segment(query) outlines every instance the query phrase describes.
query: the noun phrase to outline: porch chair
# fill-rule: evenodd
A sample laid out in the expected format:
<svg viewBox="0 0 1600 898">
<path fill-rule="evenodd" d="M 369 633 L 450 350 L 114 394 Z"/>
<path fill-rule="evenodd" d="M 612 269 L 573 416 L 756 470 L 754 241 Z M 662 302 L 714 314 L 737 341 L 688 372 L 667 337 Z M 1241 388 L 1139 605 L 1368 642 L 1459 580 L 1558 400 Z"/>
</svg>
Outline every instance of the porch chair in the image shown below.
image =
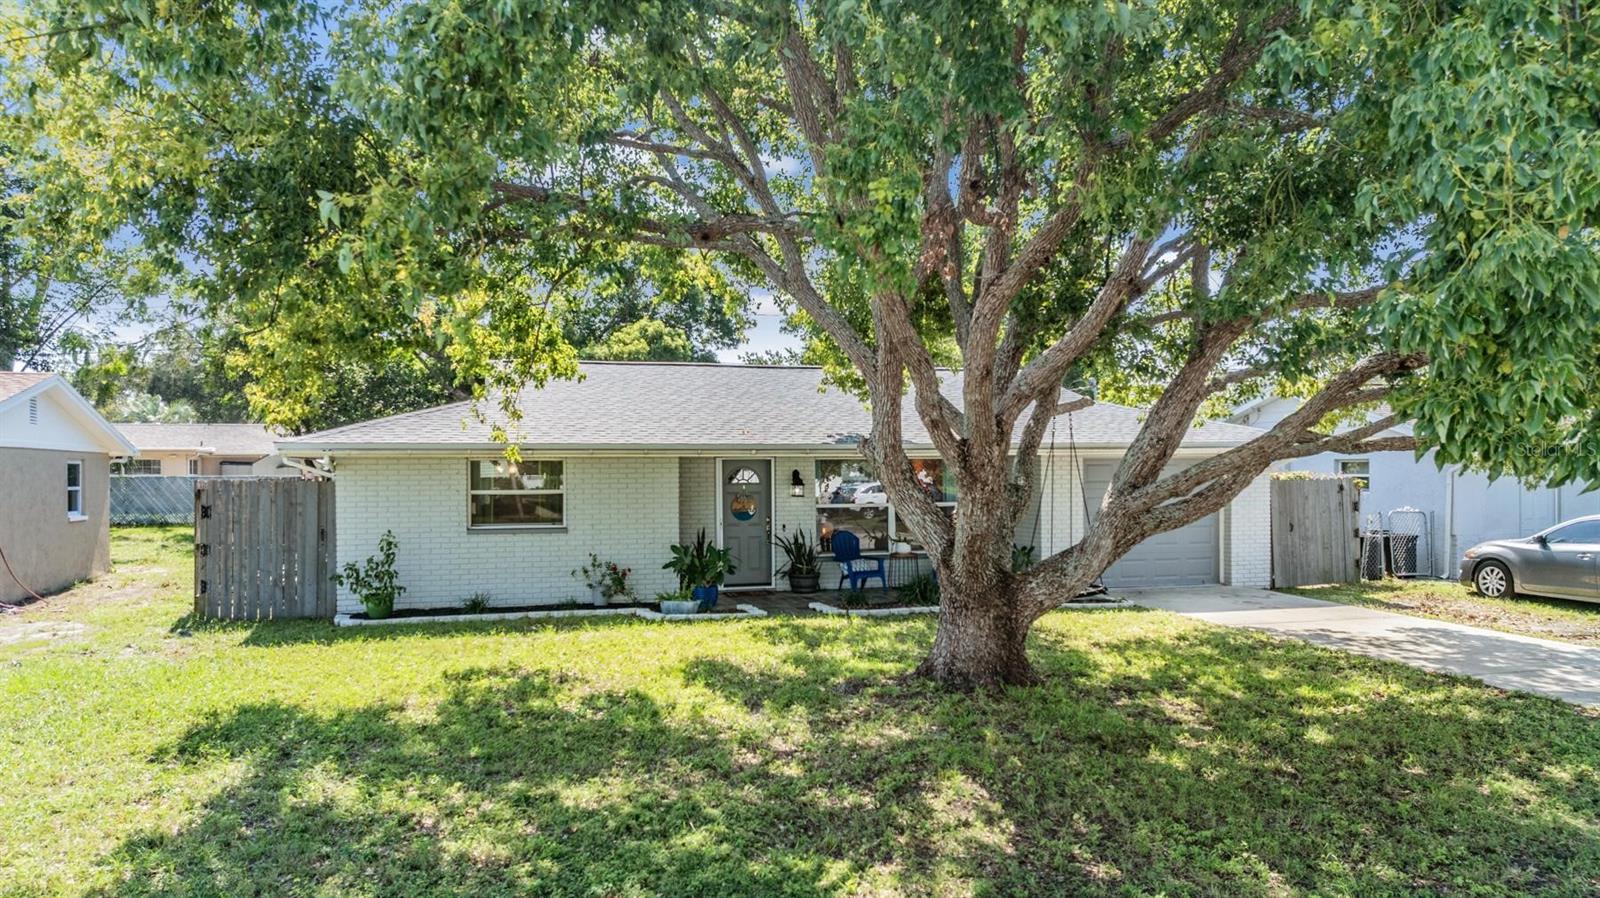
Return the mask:
<svg viewBox="0 0 1600 898">
<path fill-rule="evenodd" d="M 838 564 L 841 572 L 839 586 L 842 587 L 848 578 L 851 591 L 860 590 L 871 579 L 876 578 L 882 583 L 884 591 L 888 590 L 885 569 L 885 559 L 881 557 L 865 557 L 861 555 L 858 537 L 847 531 L 838 531 L 832 536 L 831 545 L 835 560 Z"/>
</svg>

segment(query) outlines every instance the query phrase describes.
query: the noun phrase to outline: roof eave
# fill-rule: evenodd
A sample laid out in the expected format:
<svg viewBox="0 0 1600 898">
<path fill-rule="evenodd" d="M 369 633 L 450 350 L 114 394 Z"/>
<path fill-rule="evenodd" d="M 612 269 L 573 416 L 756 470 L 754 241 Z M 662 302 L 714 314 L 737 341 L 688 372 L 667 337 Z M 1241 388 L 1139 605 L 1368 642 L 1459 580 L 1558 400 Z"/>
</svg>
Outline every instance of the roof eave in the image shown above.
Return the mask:
<svg viewBox="0 0 1600 898">
<path fill-rule="evenodd" d="M 0 401 L 0 410 L 38 396 L 52 389 L 60 389 L 80 421 L 99 433 L 101 448 L 105 449 L 109 456 L 130 456 L 138 454 L 137 448 L 108 421 L 60 375 L 52 375 L 27 388 Z"/>
<path fill-rule="evenodd" d="M 552 444 L 518 443 L 518 451 L 553 454 L 558 453 L 632 454 L 669 452 L 678 454 L 721 455 L 758 455 L 813 454 L 856 450 L 857 443 L 781 444 L 679 444 L 657 443 L 617 444 Z M 455 455 L 504 451 L 506 444 L 498 443 L 325 443 L 281 442 L 277 444 L 277 454 L 294 457 L 315 457 L 356 454 Z M 1182 441 L 1180 449 L 1226 449 L 1241 445 L 1243 441 Z M 1078 441 L 1075 446 L 1080 449 L 1127 449 L 1130 443 Z M 903 443 L 907 450 L 932 452 L 937 450 L 932 443 Z M 1068 451 L 1062 445 L 1057 452 Z"/>
</svg>

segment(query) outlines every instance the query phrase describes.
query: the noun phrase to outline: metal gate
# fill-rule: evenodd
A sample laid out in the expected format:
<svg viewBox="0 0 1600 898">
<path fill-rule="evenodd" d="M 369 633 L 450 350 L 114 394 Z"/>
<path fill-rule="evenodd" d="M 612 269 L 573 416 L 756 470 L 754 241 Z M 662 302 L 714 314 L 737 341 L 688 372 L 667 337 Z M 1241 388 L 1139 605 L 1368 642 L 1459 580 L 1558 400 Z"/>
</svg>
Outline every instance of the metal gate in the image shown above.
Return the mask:
<svg viewBox="0 0 1600 898">
<path fill-rule="evenodd" d="M 281 477 L 208 479 L 197 482 L 194 491 L 195 545 L 195 614 L 210 618 L 244 620 L 320 617 L 332 618 L 335 608 L 335 590 L 331 581 L 335 563 L 334 483 Z"/>
<path fill-rule="evenodd" d="M 1428 515 L 1423 511 L 1409 507 L 1390 511 L 1388 517 L 1388 525 L 1392 570 L 1398 577 L 1430 577 L 1434 576 L 1432 544 Z"/>
<path fill-rule="evenodd" d="M 1367 579 L 1380 579 L 1389 574 L 1399 577 L 1432 577 L 1434 570 L 1430 520 L 1427 512 L 1408 507 L 1394 510 L 1386 514 L 1377 511 L 1368 516 L 1362 532 L 1362 578 Z"/>
</svg>

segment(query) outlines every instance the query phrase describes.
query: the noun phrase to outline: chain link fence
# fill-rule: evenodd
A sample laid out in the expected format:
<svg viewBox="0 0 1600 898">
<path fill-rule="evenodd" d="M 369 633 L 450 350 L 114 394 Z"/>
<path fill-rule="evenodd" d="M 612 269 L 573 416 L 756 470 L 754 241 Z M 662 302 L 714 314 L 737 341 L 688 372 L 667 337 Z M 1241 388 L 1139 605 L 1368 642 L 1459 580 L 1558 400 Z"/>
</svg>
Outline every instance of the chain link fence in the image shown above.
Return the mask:
<svg viewBox="0 0 1600 898">
<path fill-rule="evenodd" d="M 1399 577 L 1434 577 L 1429 521 L 1427 513 L 1418 509 L 1408 507 L 1390 511 L 1388 518 L 1393 573 Z"/>
<path fill-rule="evenodd" d="M 110 480 L 110 524 L 116 526 L 158 524 L 188 524 L 194 521 L 194 492 L 196 482 L 202 478 L 195 476 L 163 476 L 111 475 Z"/>
<path fill-rule="evenodd" d="M 1363 579 L 1381 579 L 1387 574 L 1403 578 L 1435 576 L 1431 538 L 1430 520 L 1427 512 L 1407 506 L 1385 513 L 1375 512 L 1366 516 L 1361 533 L 1362 547 L 1361 566 Z"/>
</svg>

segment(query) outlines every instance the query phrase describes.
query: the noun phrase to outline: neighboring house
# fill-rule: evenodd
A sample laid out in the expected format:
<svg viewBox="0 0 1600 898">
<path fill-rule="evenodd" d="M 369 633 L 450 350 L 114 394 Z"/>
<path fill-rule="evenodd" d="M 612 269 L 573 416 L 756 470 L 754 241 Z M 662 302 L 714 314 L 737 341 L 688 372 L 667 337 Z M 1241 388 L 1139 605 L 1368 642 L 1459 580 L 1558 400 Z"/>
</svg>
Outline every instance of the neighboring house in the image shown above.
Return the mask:
<svg viewBox="0 0 1600 898">
<path fill-rule="evenodd" d="M 876 480 L 857 452 L 871 419 L 857 397 L 823 387 L 819 368 L 701 364 L 585 362 L 582 381 L 556 381 L 520 394 L 521 421 L 501 422 L 520 448 L 521 462 L 512 464 L 491 434 L 497 405 L 458 403 L 277 441 L 281 454 L 329 469 L 336 481 L 337 562 L 360 561 L 375 553 L 380 535 L 391 528 L 398 538 L 402 607 L 449 607 L 483 591 L 498 605 L 564 602 L 586 593 L 570 573 L 593 554 L 631 568 L 642 599 L 677 585 L 662 567 L 672 543 L 691 540 L 700 529 L 734 552 L 738 568 L 725 588 L 783 588 L 771 536 L 803 529 L 829 550 L 834 533 L 855 532 L 864 550 L 883 554 L 896 541 L 911 541 L 886 501 L 856 502 L 858 492 L 875 499 Z M 1086 508 L 1095 508 L 1143 418 L 1136 409 L 1099 403 L 1071 415 L 1072 447 L 1065 415 L 1041 454 L 1038 496 L 1014 538 L 1046 555 L 1072 544 L 1084 534 Z M 1270 578 L 1269 489 L 1261 478 L 1219 513 L 1142 544 L 1105 574 L 1111 586 L 1224 583 L 1264 587 Z M 904 434 L 920 480 L 936 501 L 953 508 L 961 502 L 908 398 Z M 1176 463 L 1192 462 L 1259 435 L 1255 429 L 1213 421 L 1189 432 Z M 360 609 L 352 595 L 341 591 L 340 612 Z M 950 375 L 945 388 L 959 402 L 959 375 Z M 824 586 L 838 582 L 831 560 L 824 568 Z"/>
<path fill-rule="evenodd" d="M 1390 511 L 1411 507 L 1427 514 L 1433 575 L 1455 577 L 1461 552 L 1482 541 L 1528 535 L 1574 516 L 1600 513 L 1600 491 L 1586 494 L 1581 484 L 1558 488 L 1528 487 L 1508 476 L 1492 482 L 1486 476 L 1461 470 L 1457 465 L 1438 466 L 1431 451 L 1418 458 L 1410 450 L 1361 454 L 1327 453 L 1282 463 L 1280 469 L 1357 476 L 1367 480 L 1362 497 L 1362 518 L 1381 512 L 1386 525 Z M 1272 427 L 1299 406 L 1300 400 L 1270 395 L 1240 406 L 1227 420 L 1264 429 Z M 1381 435 L 1410 435 L 1410 425 L 1401 424 Z"/>
<path fill-rule="evenodd" d="M 13 602 L 34 593 L 52 592 L 109 569 L 108 469 L 112 459 L 130 455 L 135 448 L 60 376 L 46 373 L 0 372 L 0 550 L 6 563 L 0 566 L 0 601 Z"/>
<path fill-rule="evenodd" d="M 270 475 L 297 476 L 300 472 L 282 463 L 273 445 L 275 435 L 263 425 L 226 423 L 118 423 L 114 426 L 138 448 L 136 456 L 113 470 L 117 474 L 163 476 L 199 475 L 204 476 L 253 476 Z"/>
</svg>

